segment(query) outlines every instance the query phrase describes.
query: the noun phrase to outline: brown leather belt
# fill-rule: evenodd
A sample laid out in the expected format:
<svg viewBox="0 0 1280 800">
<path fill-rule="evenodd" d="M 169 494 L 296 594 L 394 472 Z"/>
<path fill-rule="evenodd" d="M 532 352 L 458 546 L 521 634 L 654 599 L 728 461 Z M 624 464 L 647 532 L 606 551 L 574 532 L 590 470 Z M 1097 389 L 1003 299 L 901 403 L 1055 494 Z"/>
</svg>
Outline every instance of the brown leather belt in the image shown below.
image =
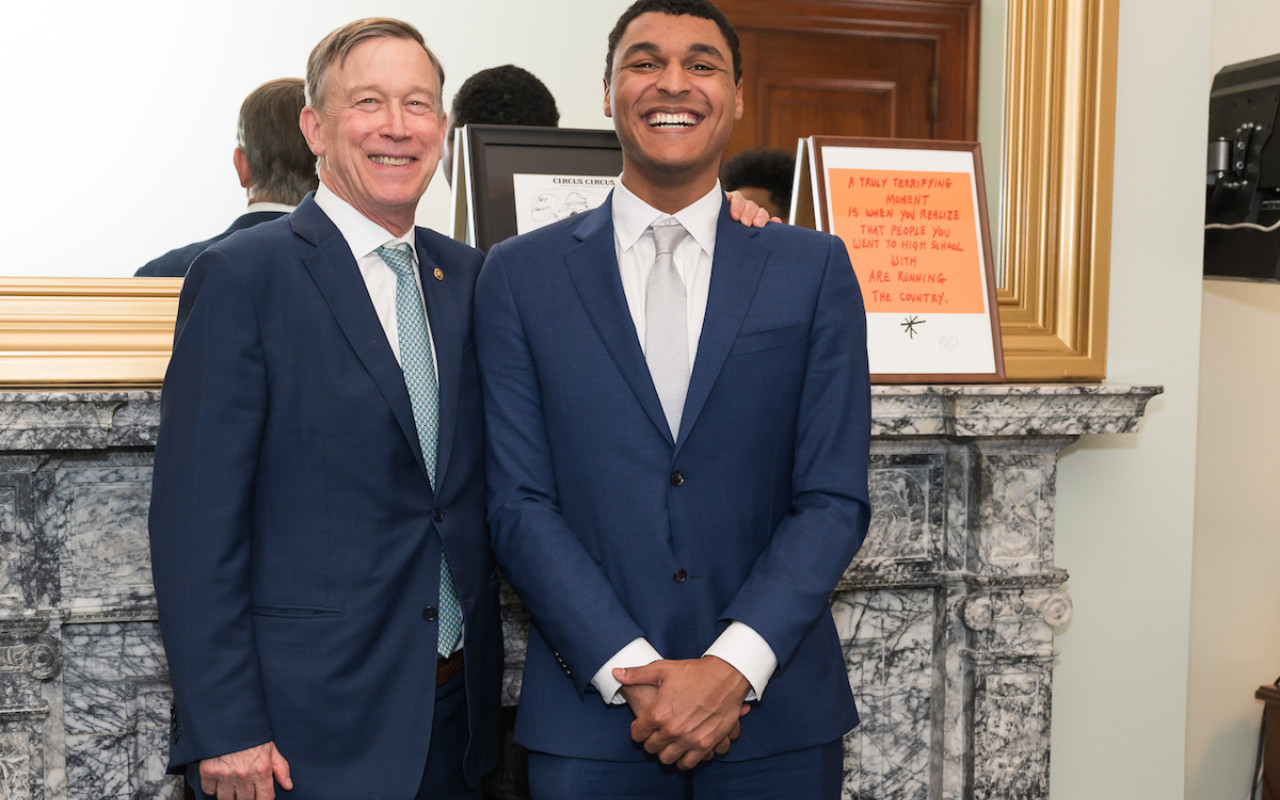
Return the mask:
<svg viewBox="0 0 1280 800">
<path fill-rule="evenodd" d="M 438 658 L 437 667 L 436 684 L 437 688 L 442 686 L 461 671 L 463 667 L 463 650 L 459 649 L 447 658 Z"/>
</svg>

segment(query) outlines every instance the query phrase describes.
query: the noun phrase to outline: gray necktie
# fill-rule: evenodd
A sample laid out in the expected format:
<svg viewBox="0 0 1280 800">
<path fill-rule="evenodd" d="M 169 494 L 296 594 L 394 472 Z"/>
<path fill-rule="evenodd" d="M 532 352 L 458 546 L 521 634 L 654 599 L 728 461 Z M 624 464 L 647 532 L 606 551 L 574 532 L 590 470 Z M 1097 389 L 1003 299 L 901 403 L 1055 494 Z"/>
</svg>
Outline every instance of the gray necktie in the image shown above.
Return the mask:
<svg viewBox="0 0 1280 800">
<path fill-rule="evenodd" d="M 690 368 L 688 341 L 687 304 L 685 286 L 675 266 L 673 251 L 685 235 L 685 229 L 678 223 L 651 226 L 657 256 L 648 278 L 645 305 L 645 358 L 674 439 L 678 436 L 682 412 L 688 387 Z"/>
<path fill-rule="evenodd" d="M 434 489 L 439 421 L 439 390 L 423 303 L 414 276 L 414 264 L 407 244 L 400 244 L 393 248 L 382 246 L 376 252 L 396 275 L 396 314 L 401 366 L 410 397 L 418 438 L 430 481 Z M 446 555 L 442 548 L 440 570 L 438 654 L 446 658 L 453 652 L 461 634 L 462 616 L 453 579 Z"/>
</svg>

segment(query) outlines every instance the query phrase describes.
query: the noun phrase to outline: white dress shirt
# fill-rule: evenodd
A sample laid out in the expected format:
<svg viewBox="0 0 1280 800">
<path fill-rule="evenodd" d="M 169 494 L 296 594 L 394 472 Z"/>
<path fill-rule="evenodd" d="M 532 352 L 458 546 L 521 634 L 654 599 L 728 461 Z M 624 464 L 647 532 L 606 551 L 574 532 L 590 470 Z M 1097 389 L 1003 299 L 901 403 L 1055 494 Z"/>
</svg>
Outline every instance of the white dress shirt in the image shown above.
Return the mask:
<svg viewBox="0 0 1280 800">
<path fill-rule="evenodd" d="M 422 290 L 414 227 L 403 236 L 397 237 L 359 212 L 321 182 L 315 194 L 315 202 L 334 224 L 350 248 L 362 276 L 369 295 L 392 350 L 399 363 L 400 357 L 396 311 L 396 274 L 375 251 L 381 246 L 395 247 L 401 243 L 408 244 L 415 268 L 414 279 L 421 297 Z M 436 360 L 434 336 L 429 336 L 434 366 Z M 424 315 L 427 313 L 424 299 Z M 438 364 L 435 368 L 438 377 Z"/>
<path fill-rule="evenodd" d="M 686 286 L 690 365 L 696 364 L 696 354 L 707 306 L 719 213 L 725 196 L 718 181 L 711 191 L 689 206 L 671 215 L 658 211 L 627 189 L 620 179 L 613 190 L 612 213 L 616 252 L 624 293 L 642 349 L 645 341 L 645 296 L 649 273 L 656 258 L 654 239 L 649 229 L 654 223 L 675 219 L 684 227 L 686 234 L 673 253 L 676 268 Z M 704 654 L 718 657 L 730 664 L 747 679 L 751 687 L 746 699 L 752 700 L 760 698 L 777 665 L 777 658 L 765 640 L 746 623 L 733 621 Z M 664 658 L 645 638 L 637 638 L 624 647 L 600 668 L 591 681 L 607 704 L 622 704 L 621 685 L 612 675 L 613 668 L 645 665 Z"/>
</svg>

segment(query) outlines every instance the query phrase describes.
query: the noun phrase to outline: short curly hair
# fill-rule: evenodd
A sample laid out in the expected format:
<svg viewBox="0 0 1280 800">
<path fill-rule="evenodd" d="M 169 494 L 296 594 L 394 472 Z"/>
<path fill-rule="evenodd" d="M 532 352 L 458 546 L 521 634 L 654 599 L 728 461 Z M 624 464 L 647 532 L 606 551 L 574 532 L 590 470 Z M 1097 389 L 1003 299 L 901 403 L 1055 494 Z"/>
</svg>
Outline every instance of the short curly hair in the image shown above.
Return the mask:
<svg viewBox="0 0 1280 800">
<path fill-rule="evenodd" d="M 729 46 L 735 83 L 742 80 L 742 60 L 738 35 L 723 13 L 710 0 L 637 0 L 618 19 L 608 38 L 604 80 L 607 84 L 611 81 L 615 50 L 630 23 L 645 13 L 658 13 L 673 16 L 686 15 L 711 20 L 717 25 Z"/>
<path fill-rule="evenodd" d="M 743 150 L 724 163 L 721 169 L 721 181 L 725 191 L 733 191 L 743 187 L 758 187 L 769 192 L 770 199 L 781 209 L 789 209 L 795 168 L 795 157 L 783 149 L 765 149 Z"/>
<path fill-rule="evenodd" d="M 534 75 L 519 67 L 508 64 L 481 71 L 469 77 L 461 86 L 453 99 L 449 125 L 455 129 L 470 124 L 487 124 L 556 127 L 559 121 L 559 114 L 555 100 L 548 88 Z"/>
</svg>

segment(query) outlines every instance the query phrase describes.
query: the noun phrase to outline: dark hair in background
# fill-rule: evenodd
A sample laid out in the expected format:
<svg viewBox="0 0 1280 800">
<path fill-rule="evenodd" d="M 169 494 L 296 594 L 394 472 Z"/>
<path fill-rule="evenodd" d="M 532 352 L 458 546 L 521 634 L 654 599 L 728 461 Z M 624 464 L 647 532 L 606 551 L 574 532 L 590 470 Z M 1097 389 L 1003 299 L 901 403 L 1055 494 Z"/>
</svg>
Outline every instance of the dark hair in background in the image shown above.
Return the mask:
<svg viewBox="0 0 1280 800">
<path fill-rule="evenodd" d="M 559 114 L 555 100 L 548 88 L 534 75 L 519 67 L 508 64 L 483 70 L 469 77 L 461 86 L 453 99 L 450 117 L 450 128 L 457 128 L 470 124 L 487 124 L 556 127 L 559 121 Z"/>
<path fill-rule="evenodd" d="M 741 80 L 742 74 L 740 46 L 737 34 L 722 12 L 708 0 L 639 0 L 627 9 L 618 20 L 608 39 L 608 50 L 606 59 L 605 82 L 609 82 L 612 73 L 614 52 L 628 25 L 638 17 L 646 13 L 657 13 L 675 16 L 687 15 L 710 20 L 716 23 L 729 46 L 731 52 L 735 83 Z"/>
<path fill-rule="evenodd" d="M 267 200 L 296 206 L 307 193 L 316 189 L 318 181 L 315 169 L 315 160 L 299 127 L 299 117 L 305 104 L 304 81 L 296 78 L 284 78 L 264 83 L 247 96 L 240 109 L 237 130 L 237 143 L 244 153 L 251 175 L 250 196 L 257 201 Z"/>
<path fill-rule="evenodd" d="M 743 150 L 724 163 L 721 169 L 721 182 L 725 191 L 733 191 L 743 187 L 759 187 L 769 192 L 770 199 L 780 208 L 789 210 L 795 165 L 795 157 L 783 149 L 763 149 Z"/>
</svg>

